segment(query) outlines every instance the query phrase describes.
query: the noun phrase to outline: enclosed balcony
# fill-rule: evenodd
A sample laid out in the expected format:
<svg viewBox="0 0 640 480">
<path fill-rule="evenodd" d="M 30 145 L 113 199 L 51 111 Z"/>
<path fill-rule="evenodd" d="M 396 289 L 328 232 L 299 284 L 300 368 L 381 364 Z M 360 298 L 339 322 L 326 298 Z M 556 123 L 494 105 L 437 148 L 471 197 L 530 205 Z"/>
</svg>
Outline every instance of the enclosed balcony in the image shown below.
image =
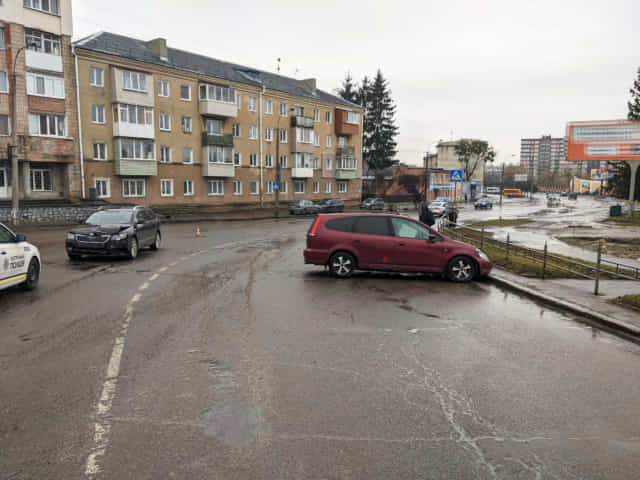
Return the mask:
<svg viewBox="0 0 640 480">
<path fill-rule="evenodd" d="M 292 178 L 302 179 L 307 178 L 313 178 L 313 160 L 312 155 L 305 153 L 294 153 L 292 159 L 293 163 L 293 167 L 291 173 Z"/>
<path fill-rule="evenodd" d="M 236 89 L 217 85 L 201 84 L 199 87 L 199 111 L 202 116 L 211 116 L 227 118 L 233 118 L 237 117 L 238 109 L 236 93 Z"/>
<path fill-rule="evenodd" d="M 360 114 L 359 112 L 336 109 L 335 112 L 335 131 L 336 135 L 355 135 L 359 133 L 360 129 Z"/>
<path fill-rule="evenodd" d="M 209 145 L 203 147 L 202 168 L 202 175 L 206 177 L 235 177 L 235 168 L 233 162 L 233 151 L 232 147 L 217 145 Z"/>
<path fill-rule="evenodd" d="M 351 170 L 339 169 L 335 171 L 335 178 L 338 180 L 345 180 L 354 179 L 356 178 L 356 174 L 355 170 Z"/>
<path fill-rule="evenodd" d="M 304 167 L 302 168 L 301 168 L 296 167 L 292 168 L 291 173 L 292 178 L 313 178 L 313 169 Z"/>
<path fill-rule="evenodd" d="M 291 127 L 311 128 L 311 130 L 314 126 L 314 122 L 313 118 L 301 116 L 294 116 L 292 117 L 291 118 Z"/>
<path fill-rule="evenodd" d="M 114 141 L 114 149 L 115 155 L 114 166 L 116 175 L 125 176 L 157 176 L 157 164 L 155 156 L 155 144 L 152 140 L 148 140 L 125 138 L 119 138 Z"/>
<path fill-rule="evenodd" d="M 339 157 L 336 157 L 336 169 L 335 178 L 339 180 L 345 180 L 352 179 L 356 178 L 356 174 L 357 162 L 355 158 L 350 156 L 343 156 Z"/>
<path fill-rule="evenodd" d="M 153 124 L 141 124 L 125 122 L 114 122 L 113 127 L 113 133 L 114 137 L 121 137 L 144 138 L 155 139 L 155 129 Z"/>
<path fill-rule="evenodd" d="M 25 51 L 26 61 L 26 67 L 34 69 L 55 72 L 63 72 L 63 64 L 61 55 L 58 55 L 29 49 Z"/>
<path fill-rule="evenodd" d="M 342 147 L 338 146 L 336 150 L 336 155 L 341 157 L 344 156 L 348 156 L 353 157 L 355 154 L 355 148 L 352 146 L 344 146 Z"/>
<path fill-rule="evenodd" d="M 233 136 L 230 134 L 218 134 L 203 132 L 202 135 L 202 146 L 204 147 L 213 145 L 224 146 L 233 146 Z"/>
</svg>

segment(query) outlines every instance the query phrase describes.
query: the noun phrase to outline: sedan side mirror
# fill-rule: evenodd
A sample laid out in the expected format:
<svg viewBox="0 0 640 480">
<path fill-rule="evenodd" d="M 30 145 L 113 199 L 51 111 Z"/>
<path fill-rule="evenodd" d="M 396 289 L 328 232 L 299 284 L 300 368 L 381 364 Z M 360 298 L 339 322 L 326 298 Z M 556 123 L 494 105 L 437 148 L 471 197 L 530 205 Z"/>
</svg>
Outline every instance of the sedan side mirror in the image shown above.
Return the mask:
<svg viewBox="0 0 640 480">
<path fill-rule="evenodd" d="M 15 237 L 15 239 L 16 243 L 25 242 L 26 240 L 26 236 L 21 234 L 17 234 Z"/>
</svg>

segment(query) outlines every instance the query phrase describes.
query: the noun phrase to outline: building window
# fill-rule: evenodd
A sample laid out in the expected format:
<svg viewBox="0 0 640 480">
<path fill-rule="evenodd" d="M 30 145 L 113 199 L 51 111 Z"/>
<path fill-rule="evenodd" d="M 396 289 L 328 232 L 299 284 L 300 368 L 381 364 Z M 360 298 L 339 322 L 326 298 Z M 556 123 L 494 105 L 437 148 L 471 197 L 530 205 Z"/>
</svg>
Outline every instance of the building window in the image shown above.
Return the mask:
<svg viewBox="0 0 640 480">
<path fill-rule="evenodd" d="M 254 112 L 257 110 L 257 101 L 256 97 L 254 97 L 250 96 L 248 100 L 248 110 Z"/>
<path fill-rule="evenodd" d="M 170 93 L 170 89 L 169 82 L 165 80 L 158 80 L 158 96 L 161 97 L 169 97 Z"/>
<path fill-rule="evenodd" d="M 264 107 L 265 105 L 265 114 L 271 115 L 273 112 L 273 104 L 272 100 L 265 100 Z"/>
<path fill-rule="evenodd" d="M 273 128 L 271 127 L 266 127 L 265 132 L 265 140 L 270 142 L 271 141 L 273 140 Z"/>
<path fill-rule="evenodd" d="M 346 119 L 346 123 L 355 124 L 359 124 L 360 122 L 360 116 L 359 112 L 347 111 Z"/>
<path fill-rule="evenodd" d="M 240 166 L 241 164 L 241 153 L 239 152 L 234 152 L 233 157 L 235 166 Z"/>
<path fill-rule="evenodd" d="M 166 197 L 174 196 L 173 195 L 173 186 L 174 182 L 173 179 L 161 179 L 161 196 Z"/>
<path fill-rule="evenodd" d="M 354 157 L 340 157 L 336 158 L 336 169 L 356 170 L 356 161 Z"/>
<path fill-rule="evenodd" d="M 309 144 L 313 143 L 314 137 L 313 138 L 314 133 L 312 129 L 307 128 L 303 128 L 297 127 L 296 130 L 296 143 L 305 143 Z"/>
<path fill-rule="evenodd" d="M 0 28 L 0 49 L 5 49 L 6 47 L 5 38 L 4 29 Z"/>
<path fill-rule="evenodd" d="M 274 167 L 273 166 L 273 156 L 270 154 L 265 154 L 265 167 L 270 168 Z"/>
<path fill-rule="evenodd" d="M 183 133 L 192 133 L 192 118 L 190 117 L 182 117 L 182 127 Z"/>
<path fill-rule="evenodd" d="M 255 153 L 251 153 L 250 156 L 250 163 L 249 163 L 251 167 L 256 167 L 257 165 L 257 154 Z"/>
<path fill-rule="evenodd" d="M 234 123 L 232 126 L 232 133 L 233 137 L 237 137 L 236 138 L 241 136 L 241 125 L 238 123 Z"/>
<path fill-rule="evenodd" d="M 221 180 L 210 180 L 207 182 L 208 186 L 208 195 L 224 195 L 224 182 Z"/>
<path fill-rule="evenodd" d="M 326 147 L 329 148 L 332 146 L 332 138 L 329 134 L 327 137 L 326 135 Z"/>
<path fill-rule="evenodd" d="M 222 135 L 223 133 L 223 122 L 222 120 L 212 119 L 207 119 L 206 124 L 206 129 L 208 134 L 215 135 Z"/>
<path fill-rule="evenodd" d="M 320 162 L 319 158 L 313 158 L 312 161 L 312 168 L 315 169 L 319 169 L 320 167 Z"/>
<path fill-rule="evenodd" d="M 0 93 L 8 93 L 9 89 L 9 85 L 7 72 L 3 71 L 0 71 Z"/>
<path fill-rule="evenodd" d="M 314 146 L 320 146 L 320 135 L 318 133 L 314 133 L 314 141 L 313 139 Z"/>
<path fill-rule="evenodd" d="M 96 193 L 98 198 L 110 198 L 110 179 L 96 178 L 95 181 L 95 185 Z"/>
<path fill-rule="evenodd" d="M 183 183 L 183 195 L 186 196 L 193 196 L 194 194 L 194 185 L 192 180 L 185 180 Z"/>
<path fill-rule="evenodd" d="M 200 100 L 214 101 L 224 103 L 228 103 L 237 104 L 237 100 L 238 96 L 235 89 L 216 85 L 205 84 L 201 84 L 199 88 L 199 96 Z"/>
<path fill-rule="evenodd" d="M 123 89 L 141 92 L 147 93 L 146 80 L 146 75 L 143 73 L 127 71 L 122 71 Z"/>
<path fill-rule="evenodd" d="M 346 137 L 342 136 L 339 136 L 338 139 L 338 145 L 341 149 L 342 148 L 346 147 L 347 143 L 347 141 Z"/>
<path fill-rule="evenodd" d="M 280 116 L 285 117 L 288 115 L 287 110 L 287 103 L 282 103 L 281 101 L 280 106 Z"/>
<path fill-rule="evenodd" d="M 325 115 L 325 119 L 327 124 L 331 124 L 332 122 L 332 113 L 331 111 L 327 111 Z"/>
<path fill-rule="evenodd" d="M 171 161 L 171 148 L 167 146 L 160 146 L 160 162 L 163 163 L 170 163 Z"/>
<path fill-rule="evenodd" d="M 9 116 L 5 114 L 0 114 L 0 135 L 7 136 L 11 134 L 10 127 Z"/>
<path fill-rule="evenodd" d="M 250 184 L 250 194 L 255 195 L 259 194 L 258 183 L 257 181 L 251 181 Z"/>
<path fill-rule="evenodd" d="M 280 129 L 280 142 L 283 143 L 287 143 L 288 141 L 288 130 L 286 129 Z"/>
<path fill-rule="evenodd" d="M 287 168 L 287 156 L 285 155 L 281 155 L 280 158 L 280 167 L 283 168 Z"/>
<path fill-rule="evenodd" d="M 27 93 L 30 95 L 43 96 L 52 98 L 65 99 L 64 78 L 32 73 L 27 73 Z"/>
<path fill-rule="evenodd" d="M 267 181 L 266 184 L 266 194 L 273 194 L 273 182 L 269 181 Z"/>
<path fill-rule="evenodd" d="M 159 128 L 160 130 L 169 131 L 171 130 L 171 118 L 169 114 L 165 113 L 160 113 L 159 116 Z"/>
<path fill-rule="evenodd" d="M 149 140 L 126 138 L 122 138 L 119 140 L 120 144 L 120 159 L 145 160 L 155 160 L 155 146 L 154 141 Z"/>
<path fill-rule="evenodd" d="M 320 183 L 318 181 L 314 181 L 313 184 L 313 193 L 319 193 L 320 189 Z"/>
<path fill-rule="evenodd" d="M 180 99 L 184 101 L 191 101 L 191 86 L 189 85 L 181 85 L 180 88 Z"/>
<path fill-rule="evenodd" d="M 65 116 L 61 115 L 38 113 L 29 113 L 29 130 L 31 135 L 53 136 L 64 137 L 65 135 Z"/>
<path fill-rule="evenodd" d="M 42 53 L 53 54 L 51 55 L 61 56 L 61 44 L 60 37 L 56 35 L 36 30 L 25 28 L 25 42 L 27 49 Z"/>
<path fill-rule="evenodd" d="M 127 104 L 119 104 L 116 107 L 118 115 L 117 121 L 123 122 L 135 124 L 148 125 L 153 125 L 153 108 Z"/>
<path fill-rule="evenodd" d="M 347 190 L 348 182 L 340 181 L 338 182 L 337 183 L 337 189 L 338 193 L 347 193 Z"/>
<path fill-rule="evenodd" d="M 106 160 L 107 152 L 106 143 L 93 143 L 93 159 L 96 160 Z"/>
<path fill-rule="evenodd" d="M 144 197 L 146 193 L 146 184 L 144 179 L 122 179 L 122 197 Z"/>
<path fill-rule="evenodd" d="M 304 194 L 305 192 L 305 181 L 303 180 L 296 180 L 292 183 L 294 183 L 294 193 L 297 194 Z"/>
<path fill-rule="evenodd" d="M 96 67 L 90 67 L 90 86 L 103 87 L 104 85 L 104 69 Z"/>
<path fill-rule="evenodd" d="M 331 158 L 327 158 L 326 161 L 326 170 L 332 170 L 332 163 Z"/>
<path fill-rule="evenodd" d="M 319 109 L 314 109 L 314 113 L 313 118 L 314 118 L 314 122 L 320 122 L 320 113 Z"/>
<path fill-rule="evenodd" d="M 235 180 L 233 183 L 233 194 L 236 195 L 242 195 L 242 182 L 238 180 Z"/>
<path fill-rule="evenodd" d="M 293 153 L 293 161 L 292 163 L 294 168 L 312 168 L 312 159 L 310 154 L 304 153 Z"/>
<path fill-rule="evenodd" d="M 218 146 L 213 145 L 208 147 L 208 163 L 233 164 L 232 151 L 232 147 L 228 147 Z"/>
<path fill-rule="evenodd" d="M 249 134 L 249 138 L 253 140 L 257 139 L 258 135 L 258 133 L 257 126 L 251 124 Z"/>
<path fill-rule="evenodd" d="M 332 185 L 331 182 L 326 182 L 325 185 L 325 193 L 331 193 L 332 189 Z"/>
<path fill-rule="evenodd" d="M 56 15 L 59 13 L 58 6 L 58 0 L 23 0 L 23 7 L 29 8 L 37 10 Z"/>
<path fill-rule="evenodd" d="M 92 105 L 91 109 L 92 113 L 92 123 L 103 124 L 105 123 L 105 109 L 104 105 Z"/>
<path fill-rule="evenodd" d="M 190 148 L 184 148 L 182 152 L 182 162 L 185 164 L 192 164 L 193 162 L 193 150 Z"/>
<path fill-rule="evenodd" d="M 280 187 L 280 191 L 283 195 L 284 194 L 288 193 L 288 182 L 281 182 Z"/>
<path fill-rule="evenodd" d="M 302 106 L 295 106 L 294 109 L 295 116 L 304 116 L 304 107 Z"/>
<path fill-rule="evenodd" d="M 35 192 L 49 192 L 53 191 L 52 180 L 52 173 L 50 169 L 30 169 L 31 190 Z"/>
</svg>

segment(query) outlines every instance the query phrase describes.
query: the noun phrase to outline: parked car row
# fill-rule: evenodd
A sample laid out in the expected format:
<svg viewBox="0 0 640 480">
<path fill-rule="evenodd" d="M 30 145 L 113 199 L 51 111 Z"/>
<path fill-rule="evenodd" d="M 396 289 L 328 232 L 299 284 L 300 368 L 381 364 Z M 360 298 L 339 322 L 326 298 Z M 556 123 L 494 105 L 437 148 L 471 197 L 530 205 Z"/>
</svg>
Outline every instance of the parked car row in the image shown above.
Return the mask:
<svg viewBox="0 0 640 480">
<path fill-rule="evenodd" d="M 308 200 L 299 200 L 289 204 L 288 208 L 291 215 L 306 214 L 329 213 L 336 213 L 344 211 L 344 201 L 340 199 L 326 199 L 315 202 Z"/>
</svg>

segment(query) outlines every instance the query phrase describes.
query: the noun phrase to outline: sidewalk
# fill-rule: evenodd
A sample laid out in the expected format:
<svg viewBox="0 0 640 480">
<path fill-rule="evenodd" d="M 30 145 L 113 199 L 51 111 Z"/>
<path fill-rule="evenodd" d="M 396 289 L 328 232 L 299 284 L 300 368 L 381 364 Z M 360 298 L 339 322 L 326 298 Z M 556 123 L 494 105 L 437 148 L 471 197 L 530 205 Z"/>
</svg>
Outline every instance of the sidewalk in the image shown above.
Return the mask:
<svg viewBox="0 0 640 480">
<path fill-rule="evenodd" d="M 627 337 L 632 337 L 636 340 L 640 339 L 640 313 L 608 302 L 612 299 L 623 295 L 640 293 L 640 282 L 623 280 L 600 280 L 599 296 L 594 295 L 594 280 L 580 280 L 562 279 L 546 280 L 523 277 L 500 269 L 495 267 L 490 276 L 493 281 L 498 284 L 543 302 L 587 318 L 606 328 Z"/>
</svg>

